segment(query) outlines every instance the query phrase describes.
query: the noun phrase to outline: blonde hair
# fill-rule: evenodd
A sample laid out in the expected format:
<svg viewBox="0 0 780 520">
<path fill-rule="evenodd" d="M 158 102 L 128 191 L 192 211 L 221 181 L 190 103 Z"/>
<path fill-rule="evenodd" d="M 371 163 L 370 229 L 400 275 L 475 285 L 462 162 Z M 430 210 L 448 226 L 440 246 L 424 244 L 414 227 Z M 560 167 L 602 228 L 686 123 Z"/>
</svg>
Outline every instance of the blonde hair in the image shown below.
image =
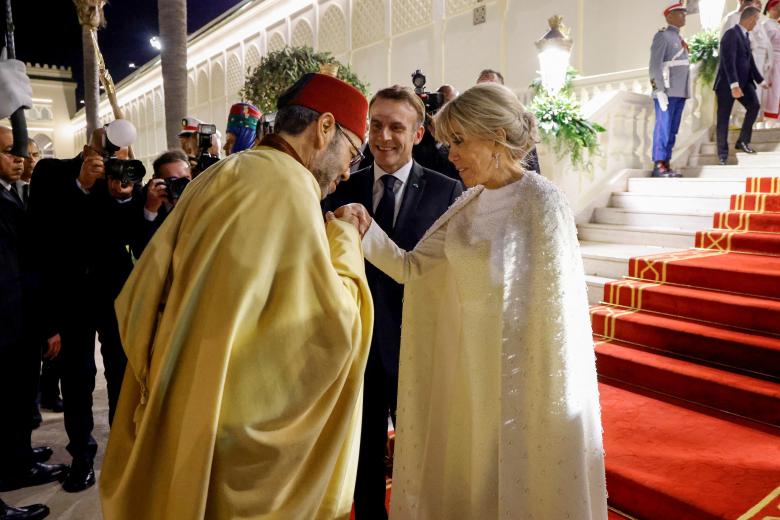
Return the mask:
<svg viewBox="0 0 780 520">
<path fill-rule="evenodd" d="M 518 161 L 524 159 L 537 142 L 538 135 L 535 117 L 525 108 L 514 93 L 507 87 L 494 83 L 481 83 L 467 90 L 462 94 L 445 105 L 434 118 L 435 136 L 438 141 L 449 144 L 455 135 L 461 133 L 496 142 L 505 147 L 512 158 Z"/>
</svg>

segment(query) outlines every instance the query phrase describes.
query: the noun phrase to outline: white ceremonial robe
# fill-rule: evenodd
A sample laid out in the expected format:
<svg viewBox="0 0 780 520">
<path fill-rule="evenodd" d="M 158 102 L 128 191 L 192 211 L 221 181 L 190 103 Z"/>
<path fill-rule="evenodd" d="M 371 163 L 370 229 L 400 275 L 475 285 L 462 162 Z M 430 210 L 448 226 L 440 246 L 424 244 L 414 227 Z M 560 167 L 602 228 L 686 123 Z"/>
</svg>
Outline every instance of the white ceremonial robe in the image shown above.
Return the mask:
<svg viewBox="0 0 780 520">
<path fill-rule="evenodd" d="M 474 519 L 607 519 L 607 512 L 601 424 L 595 361 L 584 275 L 574 221 L 563 194 L 543 176 L 527 173 L 522 180 L 497 190 L 470 189 L 431 228 L 412 252 L 401 251 L 374 222 L 362 241 L 366 258 L 394 279 L 406 284 L 401 349 L 397 434 L 391 506 L 392 520 Z"/>
</svg>

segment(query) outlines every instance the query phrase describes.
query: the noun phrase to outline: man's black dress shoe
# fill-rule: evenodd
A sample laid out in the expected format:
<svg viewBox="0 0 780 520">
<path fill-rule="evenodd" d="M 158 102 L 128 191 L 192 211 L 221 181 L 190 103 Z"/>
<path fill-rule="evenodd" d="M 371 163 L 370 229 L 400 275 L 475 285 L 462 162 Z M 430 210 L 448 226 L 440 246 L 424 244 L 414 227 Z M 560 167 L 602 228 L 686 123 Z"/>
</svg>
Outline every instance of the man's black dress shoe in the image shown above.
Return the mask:
<svg viewBox="0 0 780 520">
<path fill-rule="evenodd" d="M 727 158 L 719 158 L 719 164 L 722 165 L 727 165 Z"/>
<path fill-rule="evenodd" d="M 49 515 L 50 511 L 48 507 L 42 504 L 34 504 L 22 507 L 12 507 L 0 500 L 0 520 L 39 520 L 45 518 Z"/>
<path fill-rule="evenodd" d="M 64 464 L 55 464 L 51 465 L 34 462 L 30 467 L 9 477 L 0 481 L 0 491 L 9 491 L 27 487 L 40 485 L 64 479 L 68 466 Z"/>
<path fill-rule="evenodd" d="M 42 399 L 41 402 L 40 407 L 55 413 L 62 413 L 64 409 L 62 399 L 58 397 L 53 399 Z"/>
<path fill-rule="evenodd" d="M 737 142 L 735 146 L 735 149 L 740 150 L 744 152 L 749 154 L 753 154 L 758 153 L 751 147 L 750 147 L 749 143 L 741 142 Z"/>
<path fill-rule="evenodd" d="M 651 177 L 656 178 L 679 178 L 683 176 L 678 173 L 671 170 L 659 171 L 653 170 Z"/>
<path fill-rule="evenodd" d="M 96 481 L 93 466 L 93 461 L 81 459 L 74 459 L 70 469 L 64 481 L 62 486 L 65 491 L 73 493 L 82 491 L 94 485 Z"/>
<path fill-rule="evenodd" d="M 53 449 L 45 445 L 40 447 L 32 448 L 32 454 L 34 462 L 43 463 L 49 460 L 53 454 Z"/>
</svg>

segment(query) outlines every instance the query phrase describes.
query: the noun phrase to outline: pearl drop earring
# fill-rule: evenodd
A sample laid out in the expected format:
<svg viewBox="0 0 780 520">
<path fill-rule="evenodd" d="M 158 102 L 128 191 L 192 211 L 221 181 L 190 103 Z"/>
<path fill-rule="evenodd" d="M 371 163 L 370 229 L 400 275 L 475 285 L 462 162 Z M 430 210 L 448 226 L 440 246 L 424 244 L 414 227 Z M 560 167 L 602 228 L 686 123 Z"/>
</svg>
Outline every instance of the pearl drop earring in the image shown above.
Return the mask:
<svg viewBox="0 0 780 520">
<path fill-rule="evenodd" d="M 500 167 L 500 154 L 496 152 L 492 154 L 492 156 L 494 163 L 494 167 L 495 169 L 499 169 Z"/>
</svg>

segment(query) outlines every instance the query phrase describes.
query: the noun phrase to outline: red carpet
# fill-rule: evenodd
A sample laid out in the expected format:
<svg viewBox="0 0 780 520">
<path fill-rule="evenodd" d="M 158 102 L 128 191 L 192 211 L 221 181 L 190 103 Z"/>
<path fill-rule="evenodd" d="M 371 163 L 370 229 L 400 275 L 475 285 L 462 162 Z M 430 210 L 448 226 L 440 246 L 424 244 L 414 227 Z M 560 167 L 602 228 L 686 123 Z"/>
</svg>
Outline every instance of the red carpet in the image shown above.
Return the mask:
<svg viewBox="0 0 780 520">
<path fill-rule="evenodd" d="M 628 278 L 605 285 L 603 304 L 591 309 L 602 395 L 609 504 L 633 518 L 645 520 L 690 519 L 720 519 L 757 520 L 780 519 L 780 178 L 746 180 L 746 194 L 732 196 L 730 210 L 713 215 L 715 229 L 698 232 L 694 250 L 630 259 Z"/>
</svg>

